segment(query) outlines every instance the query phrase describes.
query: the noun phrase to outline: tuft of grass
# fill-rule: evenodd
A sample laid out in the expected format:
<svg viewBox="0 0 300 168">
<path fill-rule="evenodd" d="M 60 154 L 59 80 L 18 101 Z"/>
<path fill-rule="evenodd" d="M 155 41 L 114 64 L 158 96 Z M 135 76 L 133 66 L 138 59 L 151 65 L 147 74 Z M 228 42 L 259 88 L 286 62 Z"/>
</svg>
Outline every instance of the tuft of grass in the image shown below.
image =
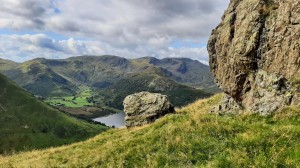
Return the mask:
<svg viewBox="0 0 300 168">
<path fill-rule="evenodd" d="M 38 150 L 5 157 L 0 157 L 0 167 L 298 167 L 300 164 L 300 146 L 299 142 L 300 134 L 300 109 L 297 107 L 289 107 L 284 109 L 280 112 L 269 116 L 261 116 L 253 114 L 235 115 L 225 115 L 221 116 L 208 113 L 211 107 L 220 101 L 221 95 L 217 95 L 205 100 L 200 100 L 185 107 L 178 109 L 176 114 L 171 114 L 162 118 L 150 125 L 129 129 L 120 129 L 110 130 L 86 141 L 61 147 L 44 150 Z"/>
<path fill-rule="evenodd" d="M 300 84 L 300 79 L 298 78 L 293 78 L 290 80 L 293 85 L 299 86 Z"/>
</svg>

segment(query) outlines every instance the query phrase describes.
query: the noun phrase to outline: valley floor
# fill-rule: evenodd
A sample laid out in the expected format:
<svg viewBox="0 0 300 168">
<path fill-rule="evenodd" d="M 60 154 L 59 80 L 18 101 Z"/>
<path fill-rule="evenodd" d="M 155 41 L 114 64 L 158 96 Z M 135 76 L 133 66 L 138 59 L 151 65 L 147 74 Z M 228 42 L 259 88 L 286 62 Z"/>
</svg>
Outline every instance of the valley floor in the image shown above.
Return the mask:
<svg viewBox="0 0 300 168">
<path fill-rule="evenodd" d="M 10 156 L 4 156 L 0 157 L 0 167 L 297 167 L 300 163 L 300 111 L 299 107 L 289 107 L 276 114 L 268 116 L 260 116 L 252 114 L 246 114 L 238 116 L 228 115 L 209 114 L 210 108 L 219 102 L 221 95 L 217 95 L 213 97 L 205 100 L 200 100 L 181 109 L 177 109 L 177 113 L 169 115 L 161 119 L 150 125 L 131 129 L 118 129 L 110 130 L 86 141 L 66 146 L 17 154 Z"/>
</svg>

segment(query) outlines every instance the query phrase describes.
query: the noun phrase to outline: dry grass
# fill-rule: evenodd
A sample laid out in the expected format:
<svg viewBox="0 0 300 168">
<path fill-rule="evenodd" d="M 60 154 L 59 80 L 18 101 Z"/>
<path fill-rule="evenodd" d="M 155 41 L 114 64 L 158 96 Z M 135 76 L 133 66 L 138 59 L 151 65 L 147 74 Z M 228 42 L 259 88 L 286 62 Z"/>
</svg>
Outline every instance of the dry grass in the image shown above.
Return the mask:
<svg viewBox="0 0 300 168">
<path fill-rule="evenodd" d="M 297 167 L 300 163 L 300 145 L 298 141 L 300 137 L 300 111 L 297 107 L 286 108 L 282 112 L 275 115 L 265 116 L 260 116 L 248 114 L 239 116 L 229 115 L 222 116 L 207 113 L 220 99 L 220 94 L 209 99 L 198 101 L 183 108 L 177 110 L 177 114 L 168 115 L 152 124 L 146 126 L 129 129 L 118 129 L 108 131 L 86 141 L 67 146 L 23 153 L 7 157 L 0 157 L 0 167 Z"/>
</svg>

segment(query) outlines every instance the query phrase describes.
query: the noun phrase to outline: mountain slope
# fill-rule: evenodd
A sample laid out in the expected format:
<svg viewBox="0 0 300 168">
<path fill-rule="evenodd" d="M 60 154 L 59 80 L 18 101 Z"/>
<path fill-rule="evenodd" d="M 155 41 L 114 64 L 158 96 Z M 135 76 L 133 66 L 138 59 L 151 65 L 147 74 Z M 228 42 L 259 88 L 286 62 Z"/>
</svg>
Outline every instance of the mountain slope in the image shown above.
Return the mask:
<svg viewBox="0 0 300 168">
<path fill-rule="evenodd" d="M 169 74 L 171 79 L 179 83 L 185 84 L 191 86 L 196 86 L 209 87 L 215 85 L 214 81 L 210 72 L 210 70 L 209 66 L 203 64 L 198 61 L 186 58 L 171 58 L 157 59 L 153 57 L 143 57 L 145 58 L 140 58 L 132 61 L 142 62 L 146 62 L 146 64 L 155 65 L 153 66 L 164 68 L 162 69 L 166 70 L 166 74 Z"/>
<path fill-rule="evenodd" d="M 0 71 L 4 71 L 10 69 L 12 69 L 18 66 L 19 64 L 15 62 L 9 60 L 1 59 L 0 60 Z"/>
<path fill-rule="evenodd" d="M 13 69 L 7 69 L 2 71 L 5 75 L 27 90 L 37 95 L 44 96 L 52 95 L 55 96 L 70 95 L 75 94 L 77 89 L 76 85 L 66 79 L 55 72 L 50 68 L 42 63 L 38 58 L 34 60 L 28 61 L 12 68 Z"/>
<path fill-rule="evenodd" d="M 4 152 L 9 152 L 12 150 L 18 151 L 26 149 L 41 148 L 60 145 L 86 139 L 91 136 L 96 135 L 107 128 L 90 124 L 70 117 L 49 107 L 36 99 L 33 96 L 16 86 L 0 73 L 0 132 L 1 136 L 0 141 L 0 154 Z"/>
<path fill-rule="evenodd" d="M 88 85 L 97 87 L 97 83 L 114 83 L 122 79 L 127 76 L 132 74 L 144 72 L 154 68 L 161 68 L 165 76 L 169 77 L 175 81 L 183 84 L 204 86 L 207 85 L 214 85 L 214 83 L 210 70 L 209 66 L 203 64 L 198 61 L 193 60 L 186 58 L 173 58 L 157 59 L 153 57 L 147 57 L 135 59 L 128 59 L 120 57 L 114 56 L 105 55 L 103 56 L 85 56 L 73 57 L 63 60 L 50 60 L 42 59 L 41 62 L 51 68 L 55 71 L 58 72 L 74 79 L 78 82 L 88 84 Z"/>
<path fill-rule="evenodd" d="M 172 58 L 158 59 L 151 57 L 147 57 L 135 59 L 130 59 L 114 56 L 105 55 L 103 56 L 86 56 L 72 57 L 67 59 L 55 60 L 39 58 L 22 63 L 15 66 L 11 66 L 12 62 L 5 62 L 7 63 L 1 71 L 20 86 L 40 97 L 52 105 L 77 117 L 88 119 L 108 114 L 123 109 L 122 102 L 125 97 L 130 94 L 141 91 L 146 91 L 162 93 L 168 95 L 174 105 L 179 106 L 185 105 L 194 101 L 199 98 L 207 97 L 218 91 L 217 87 L 214 82 L 208 66 L 197 61 L 185 58 Z M 71 106 L 69 101 L 78 98 L 86 102 Z M 91 91 L 89 95 L 81 96 L 83 92 Z M 173 86 L 168 89 L 168 85 Z M 92 114 L 89 109 L 92 109 Z"/>
<path fill-rule="evenodd" d="M 7 68 L 0 69 L 3 73 L 23 87 L 35 94 L 42 96 L 61 96 L 58 94 L 63 94 L 67 95 L 74 94 L 78 88 L 77 86 L 83 85 L 100 89 L 104 89 L 125 78 L 134 74 L 148 71 L 159 68 L 161 69 L 160 74 L 182 84 L 198 87 L 206 88 L 207 87 L 216 87 L 208 66 L 194 60 L 183 58 L 169 58 L 160 60 L 152 57 L 148 57 L 136 59 L 127 59 L 115 56 L 82 56 L 59 60 L 35 59 L 21 64 L 12 68 L 8 65 Z M 46 85 L 48 87 L 41 87 Z"/>
<path fill-rule="evenodd" d="M 178 110 L 177 114 L 168 115 L 151 125 L 130 129 L 117 129 L 108 131 L 89 140 L 71 145 L 47 150 L 28 152 L 7 157 L 0 157 L 0 167 L 9 165 L 13 167 L 297 167 L 300 163 L 299 159 L 300 147 L 298 141 L 300 137 L 300 112 L 298 108 L 292 107 L 284 109 L 279 113 L 270 116 L 248 115 L 219 115 L 206 113 L 215 105 L 220 101 L 221 95 L 219 95 L 206 100 L 201 100 L 188 106 Z"/>
<path fill-rule="evenodd" d="M 177 107 L 179 107 L 195 101 L 196 99 L 207 97 L 211 95 L 211 93 L 207 93 L 201 90 L 198 90 L 178 83 L 166 77 L 161 76 L 155 73 L 139 73 L 141 74 L 136 74 L 125 78 L 112 85 L 112 86 L 105 90 L 102 90 L 98 92 L 97 96 L 95 96 L 95 100 L 99 100 L 101 102 L 105 102 L 109 106 L 118 109 L 123 110 L 123 104 L 122 106 L 123 101 L 126 96 L 137 92 L 146 91 L 168 95 L 172 103 Z"/>
</svg>

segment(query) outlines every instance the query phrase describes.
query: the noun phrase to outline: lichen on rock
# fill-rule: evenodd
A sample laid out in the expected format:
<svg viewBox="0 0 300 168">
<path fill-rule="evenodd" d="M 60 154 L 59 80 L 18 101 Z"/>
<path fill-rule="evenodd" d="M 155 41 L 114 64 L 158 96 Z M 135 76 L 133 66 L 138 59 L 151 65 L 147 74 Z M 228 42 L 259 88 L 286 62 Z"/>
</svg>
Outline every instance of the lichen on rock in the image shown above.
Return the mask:
<svg viewBox="0 0 300 168">
<path fill-rule="evenodd" d="M 136 93 L 128 96 L 125 98 L 123 103 L 124 107 L 124 111 L 126 115 L 125 119 L 125 123 L 126 127 L 129 127 L 140 126 L 151 123 L 163 116 L 169 113 L 174 113 L 174 107 L 167 96 L 158 93 L 140 92 L 141 93 Z"/>
<path fill-rule="evenodd" d="M 210 57 L 210 63 L 211 69 L 217 83 L 223 90 L 228 95 L 245 111 L 263 114 L 268 114 L 277 110 L 287 105 L 299 105 L 299 91 L 292 81 L 300 78 L 300 1 L 298 0 L 290 0 L 286 1 L 278 0 L 231 0 L 230 4 L 223 17 L 222 21 L 216 29 L 214 29 L 208 43 L 208 50 Z"/>
</svg>

